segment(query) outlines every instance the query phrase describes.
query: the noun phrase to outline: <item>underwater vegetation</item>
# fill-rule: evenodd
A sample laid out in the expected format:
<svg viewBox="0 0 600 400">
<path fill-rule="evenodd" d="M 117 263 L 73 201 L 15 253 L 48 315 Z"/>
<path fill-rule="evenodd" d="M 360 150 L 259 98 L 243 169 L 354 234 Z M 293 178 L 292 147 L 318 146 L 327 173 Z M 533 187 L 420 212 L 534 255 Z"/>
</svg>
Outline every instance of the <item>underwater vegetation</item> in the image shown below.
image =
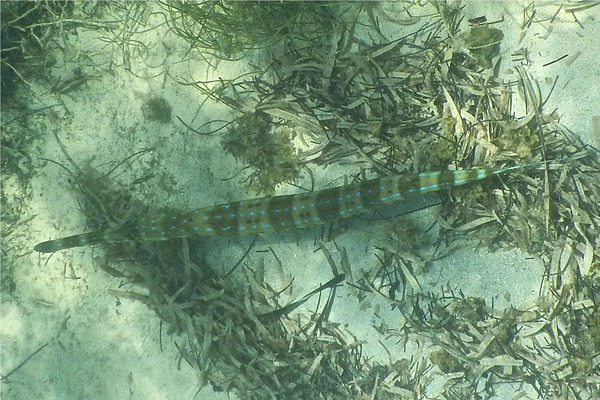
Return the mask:
<svg viewBox="0 0 600 400">
<path fill-rule="evenodd" d="M 32 149 L 46 127 L 39 124 L 38 116 L 51 112 L 55 105 L 48 105 L 32 110 L 29 97 L 33 92 L 31 82 L 37 79 L 46 80 L 44 72 L 56 62 L 48 53 L 46 48 L 52 40 L 71 31 L 73 24 L 64 24 L 63 20 L 71 16 L 74 6 L 73 2 L 39 1 L 1 1 L 0 6 L 0 62 L 1 140 L 0 168 L 2 172 L 0 193 L 1 211 L 0 237 L 2 242 L 2 279 L 0 279 L 2 298 L 12 295 L 16 287 L 12 272 L 19 267 L 18 256 L 23 254 L 24 249 L 19 239 L 19 230 L 30 222 L 31 218 L 25 217 L 32 194 L 30 180 L 35 174 L 35 153 Z M 18 96 L 19 92 L 26 94 Z"/>
<path fill-rule="evenodd" d="M 191 47 L 203 56 L 209 55 L 221 60 L 239 60 L 251 50 L 268 48 L 276 44 L 285 44 L 289 42 L 295 48 L 301 41 L 305 46 L 324 36 L 332 29 L 331 18 L 336 6 L 336 2 L 290 2 L 228 1 L 212 0 L 200 2 L 165 2 L 164 5 L 170 13 L 169 26 L 179 36 L 189 42 Z"/>
<path fill-rule="evenodd" d="M 292 183 L 299 177 L 302 165 L 292 143 L 291 129 L 283 127 L 275 127 L 270 116 L 261 112 L 246 114 L 235 120 L 227 129 L 227 133 L 223 136 L 222 143 L 224 149 L 254 170 L 248 177 L 248 188 L 258 193 L 272 193 L 277 186 L 286 183 Z"/>
<path fill-rule="evenodd" d="M 36 138 L 40 136 L 39 132 L 28 118 L 23 118 L 23 114 L 32 113 L 42 113 L 48 111 L 52 106 L 33 111 L 27 109 L 27 100 L 15 96 L 17 90 L 21 88 L 26 91 L 31 89 L 30 80 L 38 78 L 45 79 L 44 71 L 55 62 L 45 48 L 51 39 L 68 31 L 70 27 L 60 22 L 71 15 L 74 3 L 66 2 L 30 2 L 8 1 L 0 3 L 0 12 L 2 16 L 0 23 L 0 34 L 2 38 L 0 49 L 0 69 L 2 111 L 2 149 L 1 166 L 4 177 L 11 176 L 16 177 L 22 187 L 26 187 L 31 173 L 31 155 L 29 150 Z M 3 203 L 3 210 L 7 210 L 7 203 Z"/>
<path fill-rule="evenodd" d="M 186 82 L 211 100 L 229 106 L 233 116 L 217 130 L 193 129 L 200 141 L 210 136 L 242 165 L 240 174 L 230 181 L 247 185 L 247 200 L 254 196 L 248 192 L 271 194 L 279 185 L 294 184 L 321 168 L 344 166 L 352 183 L 397 174 L 522 165 L 531 166 L 465 189 L 457 188 L 442 193 L 433 242 L 424 237 L 431 228 L 397 218 L 384 218 L 372 243 L 364 246 L 375 261 L 363 264 L 349 258 L 347 250 L 334 239 L 344 231 L 334 226 L 330 237 L 308 238 L 329 267 L 321 283 L 291 300 L 267 278 L 264 262 L 251 262 L 246 253 L 235 265 L 226 265 L 227 274 L 204 259 L 200 240 L 134 241 L 101 244 L 92 263 L 119 281 L 109 293 L 118 298 L 140 301 L 154 311 L 166 328 L 162 334 L 177 344 L 179 361 L 194 368 L 202 384 L 249 399 L 357 398 L 393 399 L 402 398 L 490 398 L 503 384 L 532 388 L 541 398 L 562 397 L 598 398 L 600 273 L 600 160 L 597 153 L 543 111 L 542 93 L 524 64 L 515 67 L 516 82 L 505 83 L 496 75 L 504 33 L 492 25 L 466 26 L 460 7 L 434 1 L 426 13 L 408 7 L 394 19 L 380 3 L 283 3 L 210 1 L 206 2 L 166 2 L 161 6 L 170 30 L 189 44 L 189 50 L 213 63 L 250 57 L 256 72 L 228 80 Z M 519 248 L 541 261 L 546 269 L 540 278 L 539 301 L 521 309 L 498 309 L 488 300 L 450 291 L 424 292 L 420 284 L 431 262 L 465 245 L 475 248 Z M 149 149 L 104 164 L 103 173 L 94 168 L 93 156 L 81 165 L 74 162 L 58 136 L 54 136 L 67 163 L 45 160 L 48 166 L 64 169 L 66 185 L 76 194 L 90 231 L 118 227 L 149 212 L 149 200 L 132 197 L 131 185 L 114 177 L 123 165 L 142 176 L 152 176 L 137 162 Z M 331 318 L 342 283 L 358 303 L 357 307 L 377 315 L 376 300 L 393 313 L 394 326 L 376 326 L 383 338 L 394 340 L 400 348 L 417 348 L 409 354 L 390 355 L 390 363 L 370 360 L 350 330 Z M 145 120 L 169 123 L 174 110 L 162 97 L 152 97 L 141 106 Z M 299 266 L 269 249 L 282 271 L 294 271 Z M 319 298 L 318 307 L 309 311 L 300 307 L 308 298 Z M 403 29 L 387 35 L 384 24 L 401 25 Z M 522 102 L 527 115 L 516 115 L 514 102 Z M 178 214 L 182 210 L 158 210 Z"/>
<path fill-rule="evenodd" d="M 145 100 L 141 108 L 144 118 L 149 121 L 154 121 L 162 123 L 169 123 L 171 120 L 172 108 L 165 98 L 156 96 L 152 96 Z"/>
<path fill-rule="evenodd" d="M 480 68 L 489 68 L 493 67 L 493 60 L 499 55 L 501 43 L 504 37 L 503 31 L 486 25 L 481 26 L 474 26 L 466 33 L 461 36 L 461 39 L 468 55 L 472 58 L 474 65 Z"/>
<path fill-rule="evenodd" d="M 0 73 L 2 96 L 2 104 L 11 98 L 18 85 L 27 84 L 28 74 L 38 74 L 45 64 L 53 61 L 45 59 L 45 53 L 44 48 L 49 38 L 64 29 L 59 22 L 61 18 L 69 16 L 73 9 L 73 2 L 31 2 L 8 1 L 0 3 L 0 11 L 2 18 L 0 25 L 2 40 L 0 51 Z"/>
</svg>

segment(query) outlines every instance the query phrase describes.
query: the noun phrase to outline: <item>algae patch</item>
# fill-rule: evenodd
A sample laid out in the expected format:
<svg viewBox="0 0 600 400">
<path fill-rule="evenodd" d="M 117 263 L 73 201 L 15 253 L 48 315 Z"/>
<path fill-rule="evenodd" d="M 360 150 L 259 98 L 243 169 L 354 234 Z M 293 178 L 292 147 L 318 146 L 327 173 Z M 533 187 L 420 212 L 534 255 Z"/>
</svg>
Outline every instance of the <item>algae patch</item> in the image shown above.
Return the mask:
<svg viewBox="0 0 600 400">
<path fill-rule="evenodd" d="M 279 184 L 292 182 L 299 177 L 301 163 L 291 142 L 291 129 L 284 127 L 273 127 L 271 117 L 265 113 L 257 112 L 245 114 L 233 123 L 222 140 L 223 148 L 230 153 L 237 159 L 242 161 L 254 170 L 248 177 L 248 185 L 253 191 L 271 193 Z"/>
<path fill-rule="evenodd" d="M 148 121 L 152 121 L 159 122 L 165 124 L 170 122 L 172 117 L 172 108 L 165 98 L 155 96 L 150 98 L 145 101 L 141 108 L 144 118 Z"/>
</svg>

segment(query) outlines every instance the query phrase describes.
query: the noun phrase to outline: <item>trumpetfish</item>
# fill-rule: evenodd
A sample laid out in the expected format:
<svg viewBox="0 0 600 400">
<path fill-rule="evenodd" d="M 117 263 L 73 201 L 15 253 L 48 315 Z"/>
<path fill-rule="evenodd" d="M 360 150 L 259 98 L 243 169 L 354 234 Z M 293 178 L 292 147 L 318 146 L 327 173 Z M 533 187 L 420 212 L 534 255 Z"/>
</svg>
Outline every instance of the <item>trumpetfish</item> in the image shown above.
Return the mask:
<svg viewBox="0 0 600 400">
<path fill-rule="evenodd" d="M 161 241 L 185 237 L 224 235 L 243 235 L 258 234 L 316 226 L 361 214 L 376 207 L 397 202 L 415 196 L 448 188 L 461 186 L 497 175 L 531 166 L 533 164 L 526 164 L 498 168 L 490 167 L 449 171 L 426 172 L 401 175 L 392 175 L 328 189 L 306 193 L 264 197 L 216 205 L 192 211 L 173 213 L 156 213 L 126 223 L 122 226 L 42 242 L 33 247 L 36 252 L 48 253 L 71 248 L 110 242 L 116 242 L 136 240 L 153 241 Z"/>
</svg>

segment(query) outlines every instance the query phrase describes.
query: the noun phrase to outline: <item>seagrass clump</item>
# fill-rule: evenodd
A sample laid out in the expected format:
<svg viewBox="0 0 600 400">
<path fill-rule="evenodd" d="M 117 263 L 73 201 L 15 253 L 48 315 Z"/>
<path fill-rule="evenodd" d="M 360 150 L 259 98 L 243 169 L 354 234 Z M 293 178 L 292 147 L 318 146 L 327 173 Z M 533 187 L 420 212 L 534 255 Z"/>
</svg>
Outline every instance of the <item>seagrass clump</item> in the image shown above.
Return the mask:
<svg viewBox="0 0 600 400">
<path fill-rule="evenodd" d="M 166 2 L 162 4 L 169 14 L 168 23 L 174 33 L 187 41 L 194 50 L 210 61 L 227 60 L 240 60 L 252 50 L 289 45 L 293 48 L 308 46 L 314 41 L 326 35 L 331 28 L 331 20 L 335 14 L 337 3 L 320 2 L 316 3 L 298 2 L 287 3 L 247 1 L 245 2 L 212 0 L 201 2 Z"/>
</svg>

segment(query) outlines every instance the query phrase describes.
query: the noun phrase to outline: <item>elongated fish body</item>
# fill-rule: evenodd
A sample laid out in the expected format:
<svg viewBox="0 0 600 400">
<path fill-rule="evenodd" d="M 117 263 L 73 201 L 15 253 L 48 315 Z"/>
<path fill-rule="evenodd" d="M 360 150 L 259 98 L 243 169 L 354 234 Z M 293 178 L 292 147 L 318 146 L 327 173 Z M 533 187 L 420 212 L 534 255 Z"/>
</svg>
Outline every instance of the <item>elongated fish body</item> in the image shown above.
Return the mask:
<svg viewBox="0 0 600 400">
<path fill-rule="evenodd" d="M 460 186 L 513 170 L 524 168 L 524 166 L 513 166 L 504 168 L 485 168 L 440 172 L 427 172 L 414 174 L 389 176 L 309 193 L 257 198 L 212 206 L 189 212 L 151 215 L 128 223 L 118 228 L 81 234 L 39 243 L 34 247 L 35 251 L 46 253 L 69 248 L 108 242 L 116 242 L 132 240 L 160 241 L 183 237 L 223 235 L 258 234 L 314 226 L 360 214 L 375 207 L 395 202 L 418 195 L 436 191 L 446 188 Z"/>
</svg>

